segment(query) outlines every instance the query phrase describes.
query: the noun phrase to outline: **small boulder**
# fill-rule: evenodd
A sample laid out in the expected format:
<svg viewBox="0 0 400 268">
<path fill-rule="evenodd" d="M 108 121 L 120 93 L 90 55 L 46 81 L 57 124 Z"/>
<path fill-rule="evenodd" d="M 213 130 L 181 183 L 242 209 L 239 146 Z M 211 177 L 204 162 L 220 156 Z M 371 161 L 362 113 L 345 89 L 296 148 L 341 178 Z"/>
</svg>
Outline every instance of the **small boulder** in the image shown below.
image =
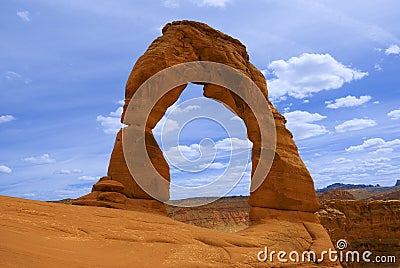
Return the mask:
<svg viewBox="0 0 400 268">
<path fill-rule="evenodd" d="M 117 181 L 111 180 L 100 180 L 99 182 L 93 185 L 93 191 L 110 192 L 115 192 L 120 193 L 122 194 L 124 190 L 124 185 L 121 183 Z"/>
</svg>

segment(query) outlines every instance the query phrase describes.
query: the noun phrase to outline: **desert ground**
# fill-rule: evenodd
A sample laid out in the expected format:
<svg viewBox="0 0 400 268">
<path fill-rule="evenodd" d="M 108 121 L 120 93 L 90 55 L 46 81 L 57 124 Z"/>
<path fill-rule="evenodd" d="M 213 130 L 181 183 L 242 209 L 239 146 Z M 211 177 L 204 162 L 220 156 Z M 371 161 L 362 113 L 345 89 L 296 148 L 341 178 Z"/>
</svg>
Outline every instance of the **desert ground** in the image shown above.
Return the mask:
<svg viewBox="0 0 400 268">
<path fill-rule="evenodd" d="M 271 267 L 272 263 L 259 263 L 256 254 L 268 244 L 272 245 L 278 241 L 281 248 L 288 249 L 293 245 L 290 232 L 301 238 L 298 242 L 300 248 L 307 244 L 318 243 L 318 237 L 312 237 L 300 227 L 303 223 L 271 219 L 267 224 L 258 224 L 236 233 L 227 233 L 186 224 L 161 215 L 150 213 L 98 207 L 89 207 L 37 201 L 0 196 L 0 267 L 7 267 Z M 314 267 L 313 263 L 295 265 L 299 267 Z M 318 267 L 331 267 L 332 265 L 319 265 Z M 314 224 L 310 222 L 311 229 Z M 279 266 L 292 266 L 280 264 Z"/>
</svg>

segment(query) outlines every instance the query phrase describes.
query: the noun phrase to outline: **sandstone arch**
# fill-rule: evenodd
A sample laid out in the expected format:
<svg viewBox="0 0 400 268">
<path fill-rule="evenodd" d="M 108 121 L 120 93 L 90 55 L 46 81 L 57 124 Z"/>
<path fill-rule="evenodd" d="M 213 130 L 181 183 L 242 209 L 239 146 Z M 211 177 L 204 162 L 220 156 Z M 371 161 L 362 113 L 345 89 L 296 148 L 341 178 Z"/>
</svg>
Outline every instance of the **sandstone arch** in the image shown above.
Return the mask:
<svg viewBox="0 0 400 268">
<path fill-rule="evenodd" d="M 259 70 L 251 64 L 245 47 L 241 42 L 202 23 L 187 21 L 178 21 L 166 25 L 162 30 L 163 35 L 154 40 L 147 50 L 136 62 L 126 84 L 125 101 L 123 119 L 128 103 L 142 83 L 158 72 L 168 67 L 181 63 L 200 60 L 216 62 L 225 64 L 238 70 L 254 81 L 268 101 L 268 92 L 265 78 Z M 285 127 L 285 118 L 268 102 L 269 106 L 273 113 L 276 127 L 277 140 L 275 157 L 269 175 L 258 189 L 250 194 L 249 202 L 252 207 L 307 212 L 314 212 L 319 208 L 312 179 L 307 169 L 301 159 L 291 134 Z M 129 199 L 153 199 L 140 188 L 132 177 L 126 165 L 122 149 L 122 132 L 120 131 L 117 135 L 108 170 L 108 176 L 103 178 L 93 186 L 92 193 L 76 202 L 82 204 L 102 205 L 119 207 Z M 238 96 L 226 89 L 212 84 L 204 84 L 204 96 L 215 99 L 223 103 L 243 119 L 246 125 L 249 139 L 253 142 L 253 148 L 252 157 L 253 167 L 257 165 L 260 147 L 259 140 L 260 133 L 252 112 L 244 102 Z M 154 106 L 146 125 L 146 145 L 149 156 L 158 171 L 169 182 L 169 167 L 151 131 L 166 112 L 166 109 L 176 101 L 186 85 L 182 85 L 174 89 L 167 94 Z"/>
</svg>

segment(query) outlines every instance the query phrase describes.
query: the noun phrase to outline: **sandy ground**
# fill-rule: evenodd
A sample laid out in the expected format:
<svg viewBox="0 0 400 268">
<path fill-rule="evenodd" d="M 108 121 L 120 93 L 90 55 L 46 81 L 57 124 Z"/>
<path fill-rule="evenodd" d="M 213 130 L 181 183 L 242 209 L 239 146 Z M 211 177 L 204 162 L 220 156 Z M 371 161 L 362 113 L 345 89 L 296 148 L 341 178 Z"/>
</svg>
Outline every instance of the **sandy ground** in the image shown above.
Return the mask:
<svg viewBox="0 0 400 268">
<path fill-rule="evenodd" d="M 0 196 L 0 267 L 271 267 L 271 263 L 258 263 L 257 254 L 266 245 L 278 245 L 284 249 L 311 247 L 316 238 L 299 228 L 300 223 L 285 221 L 270 221 L 268 226 L 260 224 L 237 233 L 224 233 L 194 226 L 175 221 L 165 216 L 149 213 L 106 208 L 75 206 L 43 202 Z M 309 262 L 303 267 L 314 267 Z M 290 238 L 296 236 L 296 241 Z"/>
</svg>

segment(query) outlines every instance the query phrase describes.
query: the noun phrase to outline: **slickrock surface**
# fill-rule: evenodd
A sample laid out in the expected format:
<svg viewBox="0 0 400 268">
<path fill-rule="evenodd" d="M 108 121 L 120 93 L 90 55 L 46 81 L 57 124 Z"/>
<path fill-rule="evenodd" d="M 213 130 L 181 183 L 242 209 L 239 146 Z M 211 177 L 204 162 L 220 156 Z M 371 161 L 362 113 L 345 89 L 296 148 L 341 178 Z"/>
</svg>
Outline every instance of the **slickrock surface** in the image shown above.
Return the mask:
<svg viewBox="0 0 400 268">
<path fill-rule="evenodd" d="M 283 218 L 279 211 L 271 212 L 276 215 L 262 224 L 252 226 L 237 233 L 223 233 L 182 223 L 154 213 L 85 206 L 76 206 L 36 201 L 0 196 L 0 267 L 272 267 L 332 267 L 328 264 L 300 263 L 259 263 L 256 254 L 266 246 L 271 250 L 300 250 L 318 247 L 328 239 L 321 225 L 307 213 L 302 213 L 303 222 Z"/>
</svg>

